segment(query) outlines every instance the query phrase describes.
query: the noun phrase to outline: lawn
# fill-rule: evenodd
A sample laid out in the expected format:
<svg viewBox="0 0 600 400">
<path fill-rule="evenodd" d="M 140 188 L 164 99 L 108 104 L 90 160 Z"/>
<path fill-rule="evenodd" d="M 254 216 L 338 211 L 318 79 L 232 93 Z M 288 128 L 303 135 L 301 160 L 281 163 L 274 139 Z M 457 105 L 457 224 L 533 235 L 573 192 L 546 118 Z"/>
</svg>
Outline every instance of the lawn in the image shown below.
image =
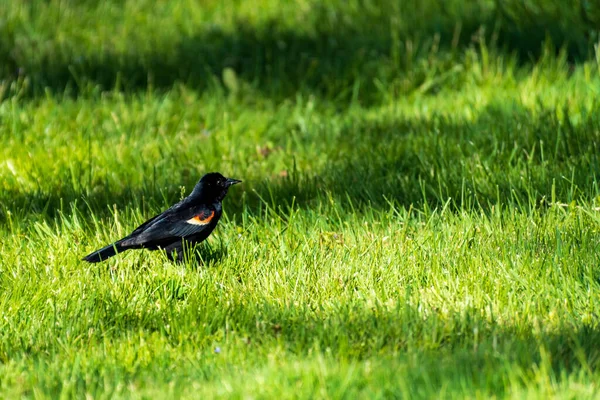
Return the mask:
<svg viewBox="0 0 600 400">
<path fill-rule="evenodd" d="M 600 398 L 600 93 L 600 9 L 594 2 L 550 0 L 529 1 L 387 0 L 201 1 L 18 1 L 0 0 L 0 398 L 541 398 Z M 175 265 L 159 252 L 131 251 L 99 264 L 86 264 L 80 257 L 122 236 L 189 193 L 198 178 L 211 170 L 242 180 L 224 200 L 225 214 L 213 236 L 195 250 L 201 261 Z"/>
</svg>

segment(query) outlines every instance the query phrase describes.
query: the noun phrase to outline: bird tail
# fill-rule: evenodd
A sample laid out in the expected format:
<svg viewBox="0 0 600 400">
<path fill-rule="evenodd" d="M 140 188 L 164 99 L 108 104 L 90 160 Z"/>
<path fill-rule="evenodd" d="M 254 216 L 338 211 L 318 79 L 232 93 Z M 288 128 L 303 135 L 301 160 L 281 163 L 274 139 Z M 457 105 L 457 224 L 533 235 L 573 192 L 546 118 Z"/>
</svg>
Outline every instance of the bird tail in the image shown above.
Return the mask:
<svg viewBox="0 0 600 400">
<path fill-rule="evenodd" d="M 103 261 L 123 251 L 127 250 L 127 247 L 122 246 L 120 241 L 113 243 L 102 248 L 89 254 L 82 259 L 91 263 L 95 263 Z"/>
</svg>

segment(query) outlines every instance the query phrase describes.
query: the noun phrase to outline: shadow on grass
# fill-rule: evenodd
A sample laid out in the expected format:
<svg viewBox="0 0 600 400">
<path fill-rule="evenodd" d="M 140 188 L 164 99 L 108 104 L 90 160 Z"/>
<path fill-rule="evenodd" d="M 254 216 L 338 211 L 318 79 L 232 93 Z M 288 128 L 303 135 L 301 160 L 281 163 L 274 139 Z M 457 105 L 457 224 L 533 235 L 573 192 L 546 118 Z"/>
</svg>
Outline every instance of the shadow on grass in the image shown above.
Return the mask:
<svg viewBox="0 0 600 400">
<path fill-rule="evenodd" d="M 387 209 L 390 201 L 407 208 L 412 205 L 419 209 L 442 207 L 450 198 L 454 209 L 486 209 L 495 204 L 512 205 L 525 208 L 542 205 L 554 194 L 560 201 L 568 202 L 582 198 L 589 201 L 596 197 L 600 172 L 600 143 L 596 138 L 600 121 L 594 112 L 580 119 L 575 127 L 571 122 L 567 113 L 559 119 L 557 110 L 542 109 L 533 112 L 519 105 L 491 104 L 474 120 L 445 115 L 424 118 L 406 117 L 366 120 L 347 120 L 333 139 L 322 145 L 328 161 L 322 169 L 309 174 L 294 170 L 292 155 L 287 177 L 274 176 L 264 180 L 254 180 L 239 176 L 244 182 L 232 189 L 223 204 L 227 214 L 235 216 L 245 212 L 256 214 L 262 212 L 266 203 L 275 210 L 284 212 L 292 206 L 309 209 L 332 200 L 345 207 Z M 24 193 L 16 190 L 3 192 L 0 198 L 0 221 L 8 222 L 7 211 L 12 210 L 13 214 L 36 219 L 54 219 L 62 212 L 69 215 L 75 206 L 84 215 L 94 214 L 98 218 L 111 217 L 113 204 L 117 210 L 139 209 L 147 218 L 179 200 L 179 186 L 193 187 L 199 177 L 183 173 L 180 180 L 170 179 L 171 185 L 159 190 L 153 185 L 115 191 L 108 187 L 85 194 L 68 185 L 58 187 L 49 192 Z"/>
<path fill-rule="evenodd" d="M 599 330 L 595 327 L 583 324 L 544 331 L 528 323 L 513 326 L 492 321 L 479 310 L 469 309 L 446 314 L 433 310 L 420 310 L 404 305 L 391 309 L 358 305 L 341 304 L 337 310 L 312 309 L 308 306 L 288 307 L 277 304 L 235 304 L 230 301 L 217 312 L 206 316 L 206 301 L 190 300 L 190 293 L 177 281 L 160 282 L 162 290 L 153 290 L 152 296 L 171 312 L 161 312 L 154 308 L 134 308 L 122 297 L 98 297 L 94 310 L 99 310 L 103 327 L 111 327 L 105 332 L 101 329 L 93 331 L 104 340 L 114 340 L 144 331 L 167 337 L 174 347 L 195 342 L 200 351 L 213 344 L 213 338 L 207 342 L 206 338 L 220 337 L 225 328 L 229 343 L 244 339 L 248 347 L 236 350 L 262 353 L 274 345 L 299 357 L 309 357 L 322 353 L 334 360 L 378 362 L 373 367 L 400 368 L 416 386 L 425 385 L 439 390 L 450 382 L 459 381 L 497 395 L 509 389 L 509 382 L 529 385 L 537 372 L 542 374 L 539 378 L 560 382 L 572 374 L 583 374 L 593 381 L 600 367 Z M 52 353 L 57 333 L 34 344 L 38 350 L 28 349 L 32 354 L 41 351 Z M 9 350 L 19 354 L 21 344 L 15 342 L 17 347 Z M 199 327 L 198 331 L 185 331 L 189 326 Z M 188 304 L 184 307 L 175 307 L 174 303 Z M 84 333 L 89 328 L 81 323 Z"/>
<path fill-rule="evenodd" d="M 183 347 L 194 360 L 197 354 L 202 355 L 202 363 L 212 362 L 209 355 L 214 345 L 222 344 L 219 365 L 244 360 L 264 364 L 273 348 L 284 362 L 289 354 L 293 360 L 304 359 L 309 362 L 321 356 L 337 365 L 350 363 L 359 368 L 353 376 L 355 384 L 380 382 L 383 390 L 390 390 L 390 396 L 397 394 L 399 373 L 416 393 L 461 390 L 498 396 L 522 386 L 549 385 L 560 388 L 561 384 L 595 382 L 600 368 L 600 332 L 596 326 L 579 322 L 574 326 L 567 323 L 551 330 L 540 329 L 538 323 L 522 322 L 514 326 L 496 321 L 481 310 L 469 308 L 451 313 L 399 304 L 393 309 L 362 304 L 340 304 L 339 309 L 312 308 L 308 306 L 285 306 L 279 303 L 257 303 L 245 304 L 228 299 L 224 302 L 216 287 L 187 290 L 178 279 L 147 282 L 148 301 L 133 300 L 119 291 L 99 291 L 87 296 L 85 301 L 68 307 L 77 311 L 73 317 L 62 307 L 54 311 L 56 317 L 47 321 L 53 325 L 34 336 L 27 330 L 13 332 L 6 336 L 0 354 L 2 360 L 26 358 L 41 362 L 84 346 L 83 357 L 98 346 L 119 346 L 122 340 L 129 344 L 132 336 L 142 338 L 151 337 L 159 343 L 164 338 L 175 348 Z M 158 352 L 150 353 L 146 361 L 132 366 L 119 356 L 113 359 L 113 367 L 127 369 L 125 376 L 159 367 L 169 346 L 160 346 Z M 170 367 L 161 372 L 168 375 L 176 371 L 186 371 L 190 364 L 168 358 Z M 210 380 L 212 374 L 196 376 L 197 370 L 191 375 L 194 380 Z M 54 319 L 72 321 L 67 324 L 55 324 Z M 335 367 L 329 372 L 337 380 Z M 78 318 L 79 313 L 94 317 Z M 150 304 L 160 303 L 162 307 L 146 306 Z M 85 335 L 87 339 L 84 343 L 79 338 Z M 208 314 L 207 307 L 216 307 Z M 362 367 L 369 368 L 363 376 Z"/>
<path fill-rule="evenodd" d="M 451 209 L 487 209 L 495 204 L 516 206 L 523 209 L 548 204 L 553 193 L 562 201 L 568 202 L 582 198 L 590 200 L 597 196 L 600 165 L 597 155 L 600 149 L 596 134 L 600 121 L 592 112 L 574 127 L 566 110 L 540 109 L 533 112 L 517 104 L 490 104 L 474 121 L 448 114 L 424 118 L 395 118 L 374 120 L 348 121 L 329 150 L 327 165 L 313 176 L 299 177 L 292 168 L 289 176 L 251 184 L 261 198 L 274 209 L 294 205 L 301 208 L 312 208 L 331 199 L 346 207 L 388 209 L 390 201 L 407 208 L 412 205 L 419 209 L 443 207 L 448 200 L 452 198 Z M 250 202 L 254 210 L 261 205 L 259 201 Z M 564 111 L 564 118 L 558 118 L 559 111 Z"/>
<path fill-rule="evenodd" d="M 29 58 L 21 56 L 32 52 L 18 46 L 28 46 L 28 41 L 17 41 L 7 27 L 0 33 L 5 51 L 0 51 L 1 78 L 9 81 L 27 77 L 30 81 L 30 96 L 45 96 L 45 91 L 78 93 L 86 83 L 109 89 L 117 87 L 127 90 L 171 88 L 175 82 L 184 82 L 188 87 L 203 90 L 216 81 L 220 83 L 224 69 L 231 68 L 240 80 L 251 83 L 265 95 L 277 98 L 295 96 L 299 91 L 344 101 L 356 99 L 366 104 L 376 102 L 381 98 L 381 87 L 399 86 L 399 90 L 409 91 L 420 86 L 428 79 L 431 71 L 448 71 L 455 65 L 456 53 L 485 42 L 516 56 L 523 63 L 536 59 L 548 49 L 546 43 L 549 38 L 557 47 L 564 46 L 569 61 L 576 62 L 590 56 L 593 42 L 593 24 L 570 6 L 551 11 L 534 10 L 515 3 L 501 7 L 484 7 L 475 3 L 450 9 L 441 3 L 437 14 L 419 14 L 424 11 L 415 6 L 413 19 L 401 14 L 395 26 L 392 2 L 375 11 L 351 15 L 350 22 L 335 18 L 335 13 L 326 6 L 315 6 L 309 18 L 318 30 L 313 34 L 291 31 L 274 20 L 259 27 L 253 27 L 246 21 L 239 21 L 232 32 L 213 26 L 181 38 L 166 48 L 150 51 L 133 49 L 130 53 L 124 54 L 108 50 L 84 54 L 59 53 L 52 47 L 42 47 Z M 230 79 L 224 86 L 237 91 L 237 84 Z M 447 57 L 436 58 L 438 52 L 448 53 Z"/>
<path fill-rule="evenodd" d="M 227 248 L 220 242 L 211 244 L 205 241 L 203 243 L 195 245 L 186 252 L 183 262 L 190 268 L 195 269 L 204 268 L 213 264 L 218 263 L 227 256 Z"/>
</svg>

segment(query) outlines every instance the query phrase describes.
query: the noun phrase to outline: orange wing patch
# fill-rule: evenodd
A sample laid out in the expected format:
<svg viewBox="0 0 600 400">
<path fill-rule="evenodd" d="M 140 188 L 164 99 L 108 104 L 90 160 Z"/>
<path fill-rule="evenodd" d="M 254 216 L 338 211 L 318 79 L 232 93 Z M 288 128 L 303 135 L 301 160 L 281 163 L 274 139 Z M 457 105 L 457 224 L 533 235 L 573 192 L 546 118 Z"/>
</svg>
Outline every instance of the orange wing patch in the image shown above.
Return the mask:
<svg viewBox="0 0 600 400">
<path fill-rule="evenodd" d="M 210 214 L 206 215 L 205 213 L 199 214 L 186 221 L 188 223 L 194 225 L 206 225 L 210 223 L 213 218 L 215 214 L 215 211 L 212 211 Z"/>
</svg>

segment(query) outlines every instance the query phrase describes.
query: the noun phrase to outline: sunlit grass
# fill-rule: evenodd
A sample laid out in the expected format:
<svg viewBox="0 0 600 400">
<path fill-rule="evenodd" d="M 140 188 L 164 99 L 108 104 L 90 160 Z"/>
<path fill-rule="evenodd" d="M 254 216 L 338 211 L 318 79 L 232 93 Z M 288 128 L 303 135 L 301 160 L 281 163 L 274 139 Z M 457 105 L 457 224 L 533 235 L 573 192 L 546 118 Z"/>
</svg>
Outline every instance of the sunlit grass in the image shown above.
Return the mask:
<svg viewBox="0 0 600 400">
<path fill-rule="evenodd" d="M 598 187 L 600 130 L 598 62 L 591 44 L 587 50 L 574 28 L 561 53 L 549 39 L 563 28 L 556 26 L 545 42 L 526 38 L 527 18 L 519 19 L 522 37 L 502 26 L 496 34 L 479 32 L 477 24 L 494 20 L 494 4 L 450 2 L 443 13 L 434 1 L 402 5 L 414 14 L 398 13 L 391 2 L 376 7 L 368 2 L 263 2 L 263 12 L 247 1 L 228 8 L 218 2 L 92 2 L 11 3 L 0 36 L 16 46 L 7 58 L 1 49 L 0 158 L 0 397 L 189 398 L 428 398 L 467 397 L 596 398 L 598 394 L 600 191 Z M 216 170 L 245 182 L 231 190 L 224 203 L 225 215 L 212 237 L 198 251 L 201 262 L 174 265 L 158 252 L 130 251 L 99 265 L 82 263 L 81 256 L 122 236 L 190 191 L 203 173 Z M 455 31 L 458 15 L 472 38 L 435 36 Z M 556 4 L 549 1 L 535 12 L 542 16 Z M 435 24 L 417 30 L 419 22 L 433 20 Z M 573 22 L 577 15 L 565 11 L 564 20 Z M 523 55 L 537 43 L 530 59 Z"/>
</svg>

